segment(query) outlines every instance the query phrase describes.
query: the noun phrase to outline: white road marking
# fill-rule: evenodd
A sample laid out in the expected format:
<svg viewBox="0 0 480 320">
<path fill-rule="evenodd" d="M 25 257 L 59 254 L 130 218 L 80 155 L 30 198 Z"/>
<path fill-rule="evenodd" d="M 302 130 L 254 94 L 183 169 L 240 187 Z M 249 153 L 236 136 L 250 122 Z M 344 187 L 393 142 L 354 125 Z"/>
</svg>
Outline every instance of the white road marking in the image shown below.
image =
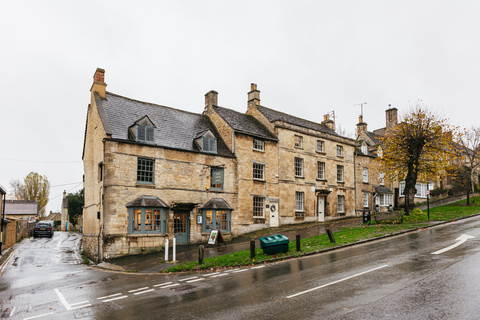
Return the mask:
<svg viewBox="0 0 480 320">
<path fill-rule="evenodd" d="M 151 289 L 147 290 L 139 292 L 134 293 L 134 295 L 138 295 L 143 294 L 145 293 L 154 291 L 156 289 Z"/>
<path fill-rule="evenodd" d="M 216 273 L 212 273 L 203 275 L 205 277 L 212 276 L 213 275 L 220 274 L 220 272 L 214 272 Z"/>
<path fill-rule="evenodd" d="M 308 290 L 291 295 L 286 297 L 287 298 L 291 298 L 311 292 L 322 288 L 348 280 L 374 271 L 389 266 L 387 265 L 382 265 L 384 266 L 377 267 L 373 269 L 362 272 L 345 278 L 338 280 L 334 281 L 330 283 L 313 288 Z"/>
<path fill-rule="evenodd" d="M 129 297 L 127 296 L 122 296 L 118 297 L 105 300 L 102 301 L 104 302 L 109 302 L 111 301 L 123 299 Z"/>
<path fill-rule="evenodd" d="M 167 282 L 165 283 L 153 285 L 153 287 L 157 287 L 167 285 L 173 283 L 171 282 Z"/>
<path fill-rule="evenodd" d="M 4 262 L 0 267 L 0 277 L 1 277 L 5 268 L 8 263 L 12 258 L 14 255 L 14 253 L 19 249 L 15 249 L 10 255 Z"/>
<path fill-rule="evenodd" d="M 192 277 L 188 278 L 179 280 L 177 281 L 181 282 L 194 279 L 197 279 L 199 277 Z"/>
<path fill-rule="evenodd" d="M 261 266 L 252 267 L 252 269 L 257 269 L 265 267 L 265 265 L 261 265 Z"/>
<path fill-rule="evenodd" d="M 114 297 L 117 296 L 122 295 L 122 293 L 117 293 L 115 294 L 110 295 L 106 296 L 97 298 L 98 300 L 102 300 L 108 298 Z"/>
<path fill-rule="evenodd" d="M 234 271 L 231 273 L 235 273 L 244 272 L 248 270 L 249 269 L 241 269 L 239 270 Z"/>
<path fill-rule="evenodd" d="M 166 288 L 181 285 L 177 283 L 169 285 L 167 285 L 160 288 Z"/>
<path fill-rule="evenodd" d="M 212 276 L 212 278 L 224 276 L 230 275 L 227 273 L 223 273 L 221 274 L 220 274 Z"/>
<path fill-rule="evenodd" d="M 474 238 L 474 236 L 466 235 L 467 234 L 463 234 L 455 240 L 458 241 L 458 242 L 450 246 L 440 250 L 436 251 L 430 254 L 440 254 L 450 250 L 462 244 L 468 240 Z"/>
<path fill-rule="evenodd" d="M 196 279 L 187 281 L 187 283 L 190 283 L 199 281 L 206 280 L 205 278 L 200 278 Z"/>
<path fill-rule="evenodd" d="M 127 291 L 130 293 L 141 291 L 147 289 L 148 289 L 148 287 L 145 287 L 136 289 L 132 290 Z"/>
<path fill-rule="evenodd" d="M 71 307 L 73 306 L 69 304 L 61 293 L 58 289 L 54 289 L 54 290 L 57 294 L 60 300 L 64 306 L 67 310 L 73 310 L 90 306 L 93 304 L 88 303 L 88 301 L 81 303 L 87 303 L 89 304 L 79 306 L 77 307 Z"/>
<path fill-rule="evenodd" d="M 48 313 L 39 315 L 26 318 L 22 319 L 24 320 L 27 320 L 34 319 L 50 315 L 54 314 L 54 312 L 52 312 Z"/>
</svg>

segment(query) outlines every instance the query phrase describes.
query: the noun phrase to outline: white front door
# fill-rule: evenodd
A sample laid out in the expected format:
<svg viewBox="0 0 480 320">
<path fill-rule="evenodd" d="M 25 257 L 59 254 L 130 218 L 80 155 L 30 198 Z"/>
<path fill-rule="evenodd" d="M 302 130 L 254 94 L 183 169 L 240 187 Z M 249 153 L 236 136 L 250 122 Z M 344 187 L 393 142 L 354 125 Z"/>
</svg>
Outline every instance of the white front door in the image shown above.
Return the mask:
<svg viewBox="0 0 480 320">
<path fill-rule="evenodd" d="M 319 195 L 318 197 L 317 195 L 317 204 L 318 220 L 319 222 L 323 222 L 325 217 L 324 209 L 325 209 L 324 201 L 325 197 L 323 195 Z"/>
<path fill-rule="evenodd" d="M 271 201 L 268 209 L 267 210 L 270 215 L 270 227 L 278 227 L 279 225 L 279 219 L 278 202 L 273 202 Z"/>
</svg>

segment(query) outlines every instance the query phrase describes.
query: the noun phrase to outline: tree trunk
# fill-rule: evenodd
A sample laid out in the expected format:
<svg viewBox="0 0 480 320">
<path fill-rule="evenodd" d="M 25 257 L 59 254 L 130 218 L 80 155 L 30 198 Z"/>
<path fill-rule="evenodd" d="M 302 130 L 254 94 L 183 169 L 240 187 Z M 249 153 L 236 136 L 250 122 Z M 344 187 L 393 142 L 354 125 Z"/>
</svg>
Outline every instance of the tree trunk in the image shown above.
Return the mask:
<svg viewBox="0 0 480 320">
<path fill-rule="evenodd" d="M 408 169 L 405 184 L 405 188 L 404 192 L 405 198 L 405 213 L 407 216 L 411 212 L 414 207 L 414 200 L 416 192 L 416 188 L 415 187 L 417 178 L 417 174 L 414 168 L 414 164 L 410 164 L 409 166 L 408 164 Z"/>
</svg>

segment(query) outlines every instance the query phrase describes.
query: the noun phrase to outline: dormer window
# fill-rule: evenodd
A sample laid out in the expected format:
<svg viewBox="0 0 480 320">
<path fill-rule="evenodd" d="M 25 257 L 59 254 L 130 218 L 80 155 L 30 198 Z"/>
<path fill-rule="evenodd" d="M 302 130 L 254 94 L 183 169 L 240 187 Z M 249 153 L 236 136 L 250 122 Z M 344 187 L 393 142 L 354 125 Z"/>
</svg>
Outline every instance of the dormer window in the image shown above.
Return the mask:
<svg viewBox="0 0 480 320">
<path fill-rule="evenodd" d="M 203 137 L 202 138 L 202 148 L 204 152 L 209 152 L 216 153 L 217 149 L 217 142 L 215 138 Z"/>
<path fill-rule="evenodd" d="M 217 140 L 216 138 L 210 130 L 206 130 L 197 134 L 197 139 L 196 137 L 195 142 L 201 151 L 209 153 L 217 153 Z"/>
<path fill-rule="evenodd" d="M 362 145 L 361 147 L 361 151 L 363 154 L 367 154 L 368 153 L 368 149 L 366 145 Z"/>
<path fill-rule="evenodd" d="M 144 116 L 135 122 L 129 129 L 128 134 L 130 139 L 138 142 L 147 143 L 155 143 L 155 127 L 148 117 L 149 116 Z"/>
</svg>

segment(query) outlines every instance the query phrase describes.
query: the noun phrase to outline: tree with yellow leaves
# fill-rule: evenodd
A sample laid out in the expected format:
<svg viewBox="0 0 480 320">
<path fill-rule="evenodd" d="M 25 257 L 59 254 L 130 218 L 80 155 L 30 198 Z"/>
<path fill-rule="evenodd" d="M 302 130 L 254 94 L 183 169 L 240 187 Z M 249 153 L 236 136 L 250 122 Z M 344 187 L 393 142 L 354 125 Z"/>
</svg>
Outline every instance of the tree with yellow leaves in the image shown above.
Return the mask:
<svg viewBox="0 0 480 320">
<path fill-rule="evenodd" d="M 418 179 L 425 181 L 430 177 L 435 177 L 444 175 L 451 164 L 451 160 L 455 157 L 453 142 L 457 135 L 457 128 L 450 125 L 446 119 L 442 119 L 426 109 L 422 102 L 419 100 L 410 113 L 406 114 L 401 122 L 397 126 L 387 130 L 383 139 L 383 156 L 378 158 L 381 163 L 387 179 L 400 181 L 405 180 L 405 211 L 408 216 L 414 205 L 414 198 L 417 191 L 415 186 Z"/>
</svg>

